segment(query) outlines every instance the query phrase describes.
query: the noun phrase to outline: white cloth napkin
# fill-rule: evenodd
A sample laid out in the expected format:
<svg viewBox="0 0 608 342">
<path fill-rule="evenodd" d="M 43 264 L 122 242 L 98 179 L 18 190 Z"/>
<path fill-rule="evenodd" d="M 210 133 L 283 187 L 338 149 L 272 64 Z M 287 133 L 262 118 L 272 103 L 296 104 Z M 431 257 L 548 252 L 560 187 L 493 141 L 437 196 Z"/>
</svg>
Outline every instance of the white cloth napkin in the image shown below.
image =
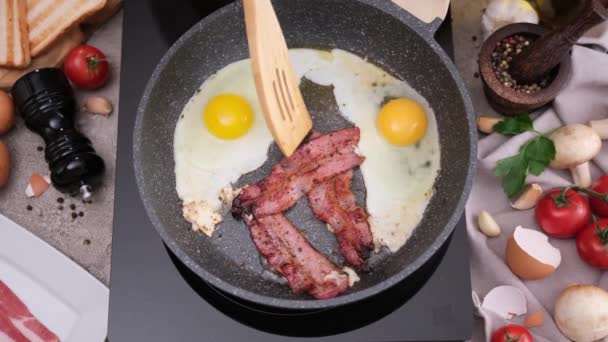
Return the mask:
<svg viewBox="0 0 608 342">
<path fill-rule="evenodd" d="M 510 271 L 505 262 L 506 241 L 517 225 L 533 229 L 539 229 L 534 217 L 534 210 L 518 211 L 511 208 L 508 200 L 502 190 L 499 179 L 493 173 L 498 160 L 515 154 L 522 143 L 528 141 L 532 135 L 524 134 L 510 138 L 495 133 L 479 140 L 477 175 L 466 209 L 467 229 L 470 243 L 471 272 L 474 302 L 478 317 L 472 341 L 489 341 L 492 333 L 501 326 L 510 323 L 522 324 L 525 316 L 520 316 L 508 321 L 480 307 L 477 299 L 481 299 L 496 286 L 509 285 L 519 288 L 526 295 L 528 314 L 543 310 L 545 317 L 544 326 L 530 329 L 535 342 L 554 342 L 569 341 L 560 332 L 552 318 L 554 303 L 557 297 L 564 288 L 573 283 L 592 284 L 608 290 L 608 272 L 602 272 L 587 265 L 578 256 L 574 239 L 568 240 L 550 239 L 551 243 L 562 251 L 562 263 L 555 273 L 547 278 L 535 281 L 522 281 Z M 569 123 L 587 123 L 591 120 L 608 118 L 608 41 L 608 24 L 602 24 L 588 33 L 572 50 L 573 74 L 566 87 L 555 100 L 551 107 L 535 116 L 534 125 L 537 131 L 546 131 Z M 540 177 L 528 177 L 528 182 L 535 182 L 541 185 L 545 191 L 570 184 L 572 180 L 569 172 L 547 169 Z M 482 209 L 491 213 L 504 231 L 498 238 L 488 238 L 478 231 L 477 215 Z M 604 141 L 602 152 L 595 159 L 591 169 L 594 181 L 600 174 L 608 173 L 608 141 Z"/>
</svg>

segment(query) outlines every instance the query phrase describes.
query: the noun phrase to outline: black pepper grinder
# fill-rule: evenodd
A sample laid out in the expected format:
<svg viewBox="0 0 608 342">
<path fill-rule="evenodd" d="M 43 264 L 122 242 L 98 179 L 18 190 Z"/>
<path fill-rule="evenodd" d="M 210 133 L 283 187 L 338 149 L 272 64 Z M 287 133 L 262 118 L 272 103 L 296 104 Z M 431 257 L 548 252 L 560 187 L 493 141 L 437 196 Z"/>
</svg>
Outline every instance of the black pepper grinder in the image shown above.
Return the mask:
<svg viewBox="0 0 608 342">
<path fill-rule="evenodd" d="M 45 159 L 49 166 L 53 186 L 62 193 L 73 195 L 80 194 L 84 201 L 89 201 L 95 188 L 101 181 L 105 168 L 104 162 L 96 153 L 89 139 L 76 130 L 74 123 L 76 104 L 70 84 L 61 69 L 53 68 L 46 68 L 33 71 L 23 76 L 17 80 L 12 89 L 12 97 L 18 111 L 23 118 L 27 127 L 42 137 L 45 143 Z"/>
</svg>

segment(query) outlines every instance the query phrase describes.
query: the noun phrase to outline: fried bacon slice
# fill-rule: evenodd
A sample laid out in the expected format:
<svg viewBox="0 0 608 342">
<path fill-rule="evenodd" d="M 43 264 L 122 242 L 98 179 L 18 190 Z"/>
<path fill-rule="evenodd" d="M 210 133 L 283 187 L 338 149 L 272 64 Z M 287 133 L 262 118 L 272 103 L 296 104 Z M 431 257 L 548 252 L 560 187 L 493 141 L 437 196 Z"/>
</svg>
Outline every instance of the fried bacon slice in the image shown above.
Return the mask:
<svg viewBox="0 0 608 342">
<path fill-rule="evenodd" d="M 342 174 L 336 176 L 320 184 L 312 189 L 308 194 L 308 199 L 312 210 L 316 217 L 329 225 L 332 229 L 335 235 L 342 254 L 347 262 L 360 269 L 366 269 L 367 265 L 365 260 L 373 248 L 373 240 L 368 220 L 368 216 L 364 209 L 358 206 L 354 195 L 351 190 L 351 183 L 353 175 L 352 169 Z"/>
<path fill-rule="evenodd" d="M 292 207 L 295 203 L 315 186 L 337 175 L 352 169 L 363 162 L 364 158 L 356 153 L 355 149 L 360 137 L 360 132 L 358 128 L 350 128 L 321 136 L 306 143 L 297 150 L 289 157 L 284 159 L 273 167 L 270 175 L 256 184 L 246 187 L 238 197 L 233 201 L 232 213 L 237 219 L 247 215 L 253 215 L 258 218 L 265 216 L 281 213 Z"/>
<path fill-rule="evenodd" d="M 348 275 L 341 270 L 313 247 L 309 243 L 289 220 L 282 213 L 258 218 L 251 216 L 245 216 L 245 221 L 250 230 L 252 238 L 260 254 L 265 257 L 272 270 L 286 278 L 291 289 L 296 292 L 306 292 L 318 299 L 326 299 L 335 297 L 344 292 L 349 286 Z"/>
</svg>

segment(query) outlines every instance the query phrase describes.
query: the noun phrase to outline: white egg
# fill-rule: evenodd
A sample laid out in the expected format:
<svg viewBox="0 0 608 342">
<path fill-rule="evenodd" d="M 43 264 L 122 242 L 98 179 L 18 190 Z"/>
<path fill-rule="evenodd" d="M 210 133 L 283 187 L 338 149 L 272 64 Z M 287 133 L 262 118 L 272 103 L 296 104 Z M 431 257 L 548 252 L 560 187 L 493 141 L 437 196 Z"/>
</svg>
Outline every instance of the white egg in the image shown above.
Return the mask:
<svg viewBox="0 0 608 342">
<path fill-rule="evenodd" d="M 366 202 L 367 211 L 370 215 L 369 221 L 376 247 L 386 246 L 393 252 L 403 246 L 421 220 L 432 195 L 434 183 L 440 168 L 440 151 L 436 119 L 433 111 L 428 102 L 408 84 L 392 76 L 377 66 L 351 53 L 337 49 L 332 51 L 333 58 L 319 57 L 324 62 L 318 62 L 316 68 L 307 73 L 305 77 L 316 83 L 323 85 L 333 85 L 336 101 L 342 115 L 361 130 L 361 139 L 359 145 L 360 154 L 367 158 L 361 167 L 367 193 Z M 421 105 L 427 116 L 428 125 L 424 137 L 414 146 L 396 146 L 389 144 L 376 127 L 377 117 L 383 103 L 388 98 L 401 98 L 409 98 Z"/>
</svg>

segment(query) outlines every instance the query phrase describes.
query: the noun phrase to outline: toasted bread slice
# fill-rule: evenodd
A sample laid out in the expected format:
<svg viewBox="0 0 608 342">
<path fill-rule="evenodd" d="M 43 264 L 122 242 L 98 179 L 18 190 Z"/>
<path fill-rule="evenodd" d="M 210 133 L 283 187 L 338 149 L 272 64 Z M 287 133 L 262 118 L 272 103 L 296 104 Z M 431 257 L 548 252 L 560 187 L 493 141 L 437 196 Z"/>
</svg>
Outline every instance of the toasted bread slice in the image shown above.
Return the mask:
<svg viewBox="0 0 608 342">
<path fill-rule="evenodd" d="M 81 44 L 86 40 L 85 34 L 81 31 L 79 27 L 75 27 L 62 36 L 48 49 L 43 53 L 37 57 L 32 59 L 30 65 L 24 69 L 6 68 L 4 67 L 0 68 L 0 89 L 7 89 L 13 86 L 14 82 L 26 73 L 39 68 L 56 67 L 60 67 L 68 53 L 75 47 Z"/>
<path fill-rule="evenodd" d="M 27 19 L 27 11 L 26 2 L 22 0 L 0 0 L 0 65 L 14 67 L 25 67 L 29 65 L 31 59 L 28 38 Z"/>
<path fill-rule="evenodd" d="M 93 15 L 100 10 L 106 5 L 106 0 L 27 0 L 28 7 L 27 22 L 29 26 L 29 38 L 31 54 L 35 57 L 41 54 L 55 42 L 61 35 L 77 25 L 89 16 Z"/>
</svg>

